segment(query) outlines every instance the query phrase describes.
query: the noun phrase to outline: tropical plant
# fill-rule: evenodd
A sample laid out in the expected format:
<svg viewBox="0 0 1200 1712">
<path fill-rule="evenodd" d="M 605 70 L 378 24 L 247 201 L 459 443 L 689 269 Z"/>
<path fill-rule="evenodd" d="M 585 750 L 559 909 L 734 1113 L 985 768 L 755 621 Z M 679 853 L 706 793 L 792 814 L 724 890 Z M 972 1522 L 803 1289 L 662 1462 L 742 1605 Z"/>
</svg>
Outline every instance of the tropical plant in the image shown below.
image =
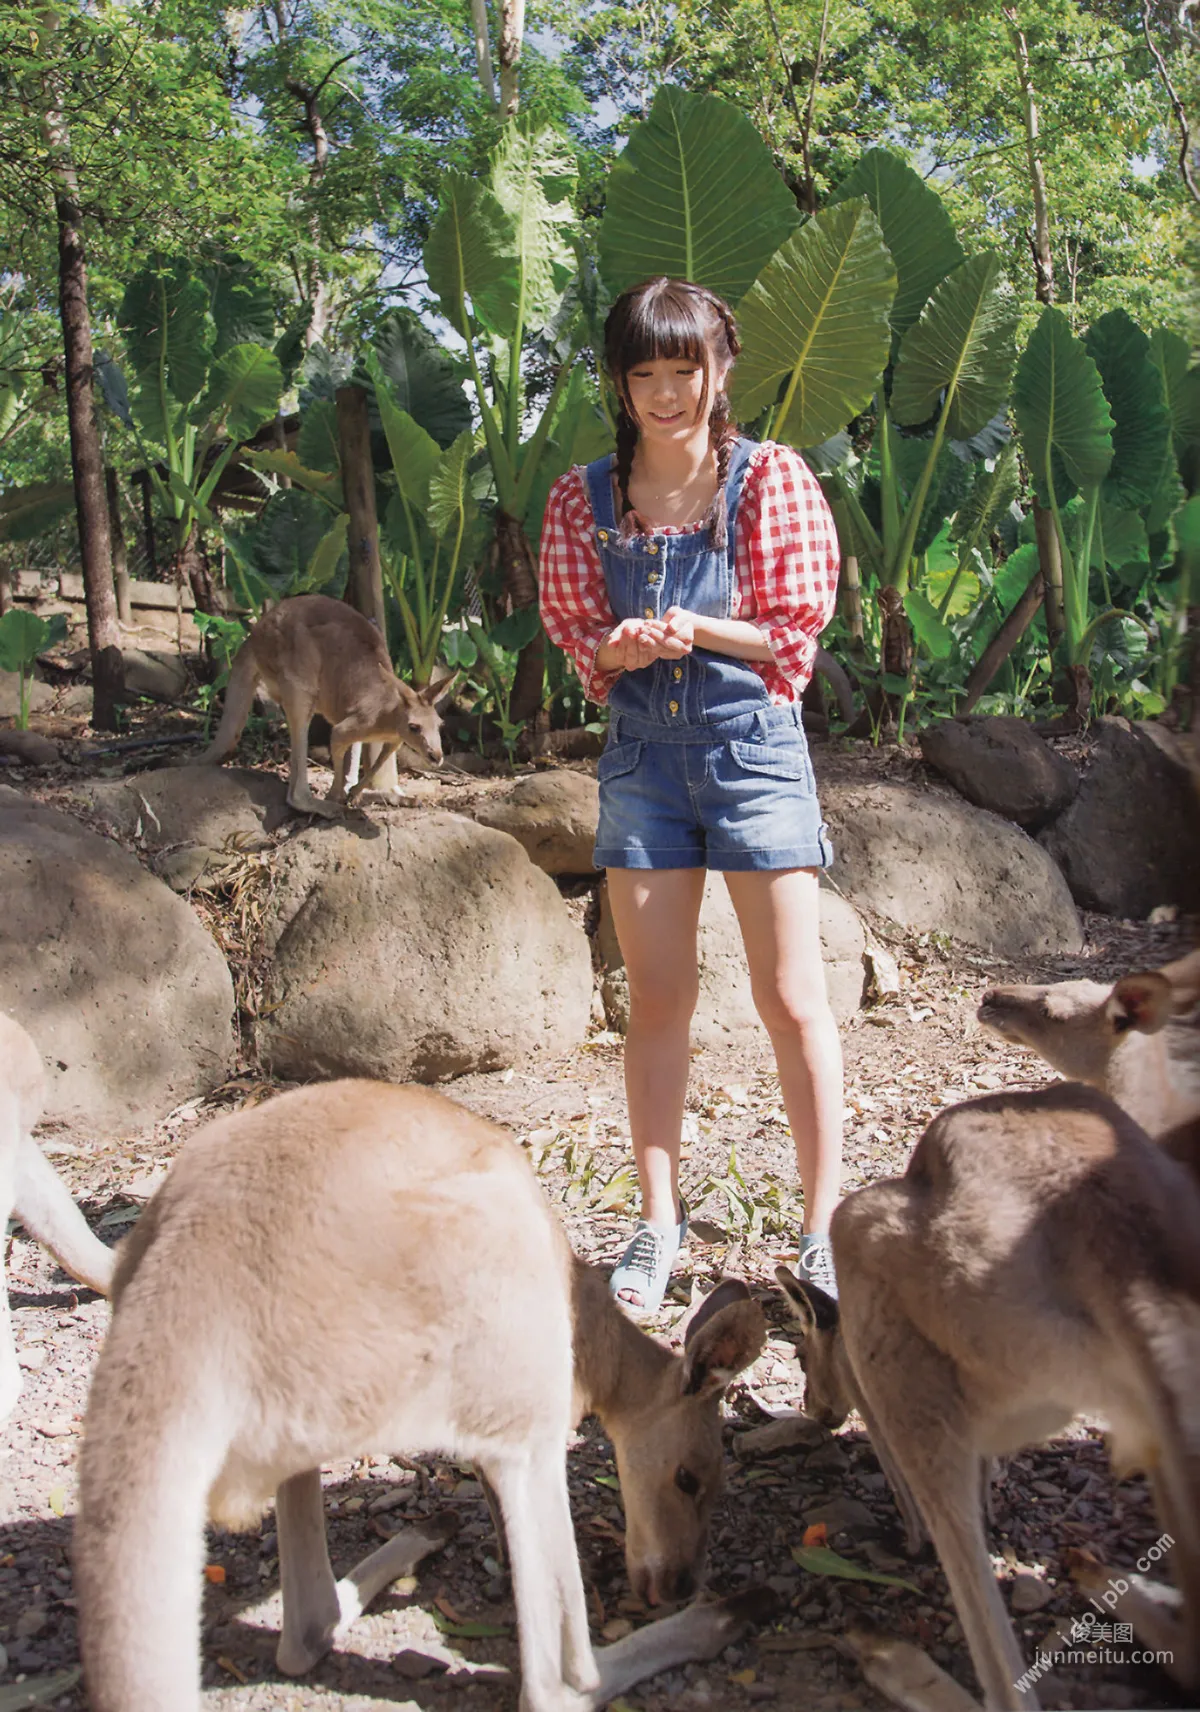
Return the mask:
<svg viewBox="0 0 1200 1712">
<path fill-rule="evenodd" d="M 0 617 L 0 669 L 19 674 L 19 709 L 16 723 L 19 730 L 27 729 L 29 714 L 29 686 L 34 665 L 39 655 L 66 636 L 67 628 L 65 615 L 59 612 L 47 620 L 23 608 L 12 607 Z"/>
<path fill-rule="evenodd" d="M 118 318 L 134 375 L 132 390 L 122 369 L 111 358 L 98 364 L 98 379 L 108 406 L 133 434 L 161 506 L 174 525 L 178 571 L 199 580 L 198 529 L 220 530 L 210 502 L 236 450 L 277 414 L 285 382 L 284 362 L 294 364 L 301 352 L 302 317 L 275 340 L 275 314 L 270 294 L 257 274 L 235 258 L 223 258 L 207 268 L 195 268 L 185 258 L 157 258 L 128 282 Z M 211 597 L 198 602 L 208 609 Z"/>
</svg>

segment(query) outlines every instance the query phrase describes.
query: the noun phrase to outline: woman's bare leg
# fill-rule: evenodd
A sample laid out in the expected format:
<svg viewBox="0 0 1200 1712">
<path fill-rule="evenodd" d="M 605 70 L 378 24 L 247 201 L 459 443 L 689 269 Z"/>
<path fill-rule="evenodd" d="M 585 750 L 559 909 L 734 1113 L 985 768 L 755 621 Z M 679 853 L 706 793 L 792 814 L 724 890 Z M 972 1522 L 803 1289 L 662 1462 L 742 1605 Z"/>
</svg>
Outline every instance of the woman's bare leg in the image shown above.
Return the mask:
<svg viewBox="0 0 1200 1712">
<path fill-rule="evenodd" d="M 672 1227 L 679 1221 L 678 1176 L 681 1131 L 689 1063 L 689 1028 L 698 993 L 697 932 L 706 872 L 700 869 L 642 870 L 609 868 L 607 878 L 610 905 L 628 976 L 630 1010 L 624 1057 L 625 1083 L 633 1147 L 642 1195 L 642 1217 L 657 1225 Z"/>
<path fill-rule="evenodd" d="M 819 892 L 817 870 L 796 870 L 728 872 L 725 876 L 743 935 L 755 1004 L 772 1042 L 805 1197 L 805 1233 L 825 1234 L 841 1189 L 843 1076 L 840 1040 L 827 997 L 819 936 Z"/>
</svg>

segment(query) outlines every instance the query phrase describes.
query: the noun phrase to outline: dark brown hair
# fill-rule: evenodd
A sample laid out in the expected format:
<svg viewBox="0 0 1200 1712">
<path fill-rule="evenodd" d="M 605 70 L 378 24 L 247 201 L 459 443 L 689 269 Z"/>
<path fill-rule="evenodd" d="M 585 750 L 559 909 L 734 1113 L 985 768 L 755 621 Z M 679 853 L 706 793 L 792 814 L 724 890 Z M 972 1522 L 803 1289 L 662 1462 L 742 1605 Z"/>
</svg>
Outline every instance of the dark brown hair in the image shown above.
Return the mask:
<svg viewBox="0 0 1200 1712">
<path fill-rule="evenodd" d="M 683 280 L 658 275 L 623 292 L 612 305 L 605 323 L 605 364 L 619 396 L 616 469 L 623 529 L 632 510 L 628 487 L 639 430 L 627 402 L 627 375 L 632 368 L 663 358 L 683 358 L 699 364 L 704 372 L 701 412 L 708 406 L 708 388 L 713 367 L 732 363 L 741 348 L 732 312 L 722 299 L 708 289 Z M 739 436 L 724 389 L 719 391 L 708 410 L 708 425 L 717 465 L 717 488 L 707 518 L 714 546 L 723 548 L 728 540 L 725 491 L 730 456 Z"/>
</svg>

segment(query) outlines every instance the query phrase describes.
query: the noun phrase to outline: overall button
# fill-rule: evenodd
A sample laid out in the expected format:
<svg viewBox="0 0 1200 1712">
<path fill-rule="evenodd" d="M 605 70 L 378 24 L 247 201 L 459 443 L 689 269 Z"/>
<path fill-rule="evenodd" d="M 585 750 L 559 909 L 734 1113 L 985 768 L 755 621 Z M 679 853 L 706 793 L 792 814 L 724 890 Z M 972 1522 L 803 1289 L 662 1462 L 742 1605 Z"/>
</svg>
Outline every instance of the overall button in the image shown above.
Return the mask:
<svg viewBox="0 0 1200 1712">
<path fill-rule="evenodd" d="M 650 573 L 647 578 L 647 581 L 650 586 L 656 586 L 660 580 L 660 575 L 657 573 Z"/>
<path fill-rule="evenodd" d="M 669 710 L 673 716 L 679 712 L 679 703 L 674 700 L 669 702 Z"/>
<path fill-rule="evenodd" d="M 608 539 L 608 532 L 602 529 L 598 531 L 598 538 L 601 543 L 607 543 Z"/>
<path fill-rule="evenodd" d="M 658 544 L 652 541 L 647 548 L 647 552 L 652 555 L 656 555 L 659 550 Z"/>
<path fill-rule="evenodd" d="M 676 682 L 682 679 L 683 674 L 682 667 L 676 666 L 673 670 L 673 677 Z"/>
<path fill-rule="evenodd" d="M 655 609 L 649 606 L 644 609 L 644 617 L 647 619 L 651 619 L 655 617 Z"/>
</svg>

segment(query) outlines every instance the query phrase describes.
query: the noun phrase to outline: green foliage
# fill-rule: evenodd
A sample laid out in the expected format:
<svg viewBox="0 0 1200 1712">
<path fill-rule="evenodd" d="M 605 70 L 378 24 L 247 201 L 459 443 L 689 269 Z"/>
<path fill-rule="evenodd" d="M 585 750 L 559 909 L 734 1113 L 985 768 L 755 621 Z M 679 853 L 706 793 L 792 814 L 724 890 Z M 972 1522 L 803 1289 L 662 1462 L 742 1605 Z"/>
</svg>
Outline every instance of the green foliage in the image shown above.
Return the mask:
<svg viewBox="0 0 1200 1712">
<path fill-rule="evenodd" d="M 870 149 L 830 196 L 831 204 L 865 196 L 880 225 L 898 280 L 890 317 L 893 330 L 900 337 L 917 318 L 934 288 L 965 258 L 943 199 L 905 161 L 887 149 Z"/>
<path fill-rule="evenodd" d="M 611 294 L 660 272 L 708 286 L 736 306 L 766 263 L 799 223 L 796 208 L 752 123 L 734 106 L 715 97 L 696 97 L 665 83 L 657 92 L 647 120 L 636 128 L 610 173 L 599 241 L 600 272 Z"/>
<path fill-rule="evenodd" d="M 56 614 L 47 620 L 23 608 L 11 607 L 0 619 L 0 669 L 19 674 L 19 710 L 16 727 L 23 730 L 28 727 L 29 703 L 28 683 L 38 655 L 66 637 L 67 628 L 65 614 Z"/>
<path fill-rule="evenodd" d="M 944 397 L 945 432 L 952 439 L 967 439 L 985 426 L 1007 404 L 1015 360 L 1016 313 L 996 255 L 984 253 L 958 265 L 936 285 L 916 320 L 902 338 L 891 394 L 891 409 L 896 422 L 907 425 L 923 423 L 936 415 Z"/>
</svg>

